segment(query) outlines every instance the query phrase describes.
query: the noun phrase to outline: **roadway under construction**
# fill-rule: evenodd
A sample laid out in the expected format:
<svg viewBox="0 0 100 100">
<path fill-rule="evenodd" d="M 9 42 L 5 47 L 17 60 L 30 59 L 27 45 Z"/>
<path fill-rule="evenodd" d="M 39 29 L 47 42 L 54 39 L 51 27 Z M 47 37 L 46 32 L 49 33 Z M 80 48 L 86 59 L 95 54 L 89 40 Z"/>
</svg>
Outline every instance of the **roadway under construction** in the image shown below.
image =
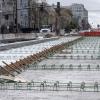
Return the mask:
<svg viewBox="0 0 100 100">
<path fill-rule="evenodd" d="M 4 93 L 9 92 L 6 96 L 1 98 L 4 100 L 8 99 L 9 100 L 23 100 L 21 99 L 28 100 L 52 100 L 66 100 L 66 98 L 69 100 L 86 100 L 84 99 L 91 100 L 99 100 L 100 96 L 98 95 L 100 92 L 100 77 L 99 79 L 100 71 L 100 38 L 98 37 L 67 37 L 65 38 L 61 38 L 57 40 L 53 41 L 46 42 L 41 44 L 38 44 L 34 46 L 28 46 L 5 51 L 6 53 L 11 52 L 14 54 L 12 58 L 15 57 L 15 53 L 17 53 L 18 58 L 9 60 L 5 60 L 1 61 L 1 68 L 0 72 L 1 76 L 0 91 L 0 98 Z"/>
</svg>

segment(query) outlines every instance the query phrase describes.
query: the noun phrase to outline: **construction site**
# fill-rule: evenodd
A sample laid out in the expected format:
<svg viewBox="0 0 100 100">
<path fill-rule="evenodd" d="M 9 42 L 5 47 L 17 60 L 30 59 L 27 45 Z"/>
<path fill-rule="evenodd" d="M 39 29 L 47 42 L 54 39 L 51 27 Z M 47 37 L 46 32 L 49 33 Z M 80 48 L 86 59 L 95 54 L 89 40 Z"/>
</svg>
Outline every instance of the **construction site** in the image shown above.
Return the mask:
<svg viewBox="0 0 100 100">
<path fill-rule="evenodd" d="M 68 36 L 66 37 L 60 37 L 47 39 L 39 40 L 33 40 L 25 42 L 19 42 L 7 44 L 1 44 L 0 47 L 1 48 L 0 53 L 0 100 L 67 100 L 99 100 L 100 96 L 99 97 L 100 89 L 100 77 L 99 79 L 100 71 L 100 38 L 96 36 Z"/>
</svg>

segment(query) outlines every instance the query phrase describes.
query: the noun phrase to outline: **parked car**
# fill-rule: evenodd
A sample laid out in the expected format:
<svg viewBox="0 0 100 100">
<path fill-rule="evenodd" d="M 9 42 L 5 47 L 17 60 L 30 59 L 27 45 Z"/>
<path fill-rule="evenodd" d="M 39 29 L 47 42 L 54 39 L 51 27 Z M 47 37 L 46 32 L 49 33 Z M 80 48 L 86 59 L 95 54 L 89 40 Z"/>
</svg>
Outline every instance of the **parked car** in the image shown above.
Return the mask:
<svg viewBox="0 0 100 100">
<path fill-rule="evenodd" d="M 52 31 L 50 29 L 46 28 L 42 29 L 41 28 L 40 33 L 50 33 Z"/>
<path fill-rule="evenodd" d="M 68 36 L 71 35 L 67 33 L 65 34 L 64 35 L 64 36 Z"/>
<path fill-rule="evenodd" d="M 37 39 L 41 40 L 45 38 L 43 36 L 39 36 L 38 35 Z"/>
</svg>

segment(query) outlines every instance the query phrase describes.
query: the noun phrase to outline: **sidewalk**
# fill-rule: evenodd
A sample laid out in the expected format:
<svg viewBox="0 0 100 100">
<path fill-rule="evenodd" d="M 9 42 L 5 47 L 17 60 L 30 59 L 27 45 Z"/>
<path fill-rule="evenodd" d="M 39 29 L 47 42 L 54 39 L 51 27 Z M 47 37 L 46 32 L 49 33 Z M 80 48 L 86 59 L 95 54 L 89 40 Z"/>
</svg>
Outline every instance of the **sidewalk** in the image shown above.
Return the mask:
<svg viewBox="0 0 100 100">
<path fill-rule="evenodd" d="M 13 39 L 33 39 L 37 37 L 35 36 L 44 36 L 48 33 L 16 33 L 18 34 L 14 33 L 9 34 L 11 33 L 7 34 L 0 34 L 0 40 Z M 49 34 L 54 34 L 55 36 L 55 33 L 51 33 Z"/>
<path fill-rule="evenodd" d="M 35 34 L 36 33 L 19 33 L 15 34 L 14 32 L 14 34 L 12 33 L 10 34 L 0 34 L 0 40 L 13 39 L 21 39 L 19 38 L 26 39 L 34 39 L 36 37 Z"/>
</svg>

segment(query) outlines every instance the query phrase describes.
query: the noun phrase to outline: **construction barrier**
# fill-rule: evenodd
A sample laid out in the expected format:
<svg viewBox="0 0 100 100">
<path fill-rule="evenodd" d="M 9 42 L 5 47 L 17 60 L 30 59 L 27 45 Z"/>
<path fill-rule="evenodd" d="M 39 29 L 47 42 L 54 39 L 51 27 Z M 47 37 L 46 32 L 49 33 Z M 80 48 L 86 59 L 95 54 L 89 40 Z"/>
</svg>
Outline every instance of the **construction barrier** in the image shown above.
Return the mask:
<svg viewBox="0 0 100 100">
<path fill-rule="evenodd" d="M 79 34 L 82 36 L 100 36 L 100 32 L 83 32 Z"/>
</svg>

